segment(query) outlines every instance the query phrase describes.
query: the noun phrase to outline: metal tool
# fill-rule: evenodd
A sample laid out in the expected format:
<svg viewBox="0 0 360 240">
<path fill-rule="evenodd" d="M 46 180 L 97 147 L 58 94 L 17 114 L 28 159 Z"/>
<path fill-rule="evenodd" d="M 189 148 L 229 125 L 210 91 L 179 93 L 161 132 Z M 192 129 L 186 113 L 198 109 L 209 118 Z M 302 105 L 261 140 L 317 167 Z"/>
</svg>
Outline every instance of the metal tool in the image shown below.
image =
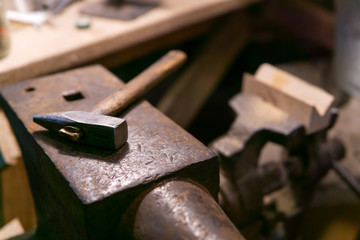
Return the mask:
<svg viewBox="0 0 360 240">
<path fill-rule="evenodd" d="M 132 211 L 134 221 L 132 225 L 132 234 L 134 239 L 144 239 L 148 240 L 171 239 L 201 239 L 208 240 L 212 239 L 245 240 L 245 239 L 225 214 L 217 203 L 206 190 L 202 187 L 188 180 L 171 179 L 160 184 L 150 191 L 145 196 L 141 196 L 133 202 L 141 201 L 139 205 L 136 204 L 137 212 Z M 133 206 L 128 209 L 133 210 Z"/>
<path fill-rule="evenodd" d="M 287 113 L 269 103 L 254 95 L 242 92 L 236 95 L 230 100 L 229 104 L 236 114 L 238 116 L 231 126 L 228 132 L 211 143 L 211 147 L 219 156 L 221 161 L 220 192 L 220 204 L 226 213 L 237 227 L 246 224 L 256 216 L 260 214 L 263 208 L 263 200 L 264 196 L 277 189 L 281 188 L 288 182 L 290 175 L 287 170 L 285 164 L 276 164 L 270 163 L 265 166 L 259 166 L 258 162 L 261 151 L 267 142 L 271 141 L 288 148 L 300 145 L 305 133 L 303 125 Z"/>
<path fill-rule="evenodd" d="M 126 121 L 120 118 L 110 117 L 116 115 L 130 104 L 140 97 L 156 84 L 182 65 L 186 58 L 185 52 L 174 50 L 168 53 L 136 77 L 119 90 L 97 104 L 91 113 L 82 111 L 59 112 L 42 115 L 33 116 L 33 121 L 49 130 L 57 133 L 61 136 L 73 141 L 88 145 L 113 149 L 119 149 L 127 140 L 128 134 Z"/>
<path fill-rule="evenodd" d="M 357 195 L 360 191 L 359 184 L 342 167 L 338 162 L 344 157 L 344 147 L 341 141 L 327 138 L 327 131 L 334 125 L 338 112 L 329 104 L 333 97 L 326 97 L 322 91 L 311 86 L 299 83 L 293 88 L 288 87 L 298 81 L 293 76 L 276 69 L 270 71 L 265 74 L 256 74 L 251 79 L 246 73 L 243 82 L 242 92 L 236 95 L 230 100 L 229 104 L 237 116 L 227 133 L 212 142 L 211 147 L 219 156 L 221 161 L 220 190 L 219 202 L 225 212 L 239 229 L 245 232 L 245 228 L 258 227 L 258 232 L 266 226 L 270 226 L 275 223 L 282 222 L 289 226 L 299 226 L 301 222 L 301 213 L 307 209 L 314 195 L 315 189 L 326 174 L 333 168 Z M 283 147 L 283 153 L 280 159 L 268 159 L 268 162 L 260 164 L 259 160 L 261 152 L 267 142 L 277 143 Z M 326 108 L 320 118 L 310 118 L 303 122 L 306 112 L 315 112 L 306 110 L 318 103 L 318 99 Z M 291 90 L 301 93 L 300 89 L 307 93 L 313 90 L 315 103 L 310 101 L 310 97 L 291 94 Z M 283 229 L 284 239 L 295 239 L 287 235 L 297 233 Z M 264 222 L 264 226 L 257 227 L 255 222 L 260 219 Z M 287 191 L 285 194 L 277 192 L 275 197 L 270 195 L 280 189 Z M 256 239 L 257 236 L 250 236 L 244 235 L 250 239 Z M 282 201 L 286 201 L 286 206 L 280 206 Z M 307 124 L 315 119 L 314 124 Z M 323 97 L 319 97 L 321 93 Z M 289 104 L 293 100 L 293 104 Z"/>
<path fill-rule="evenodd" d="M 128 123 L 129 131 L 128 143 L 118 151 L 112 152 L 97 148 L 90 148 L 75 144 L 71 145 L 56 140 L 46 131 L 38 131 L 42 128 L 31 120 L 36 113 L 58 111 L 66 106 L 68 110 L 79 109 L 90 110 L 92 104 L 106 97 L 123 83 L 101 66 L 87 67 L 2 87 L 0 91 L 0 102 L 12 125 L 22 150 L 36 209 L 37 219 L 37 228 L 33 239 L 173 239 L 177 238 L 194 239 L 244 239 L 234 225 L 224 213 L 216 202 L 219 185 L 219 165 L 217 157 L 213 152 L 151 105 L 146 101 L 141 101 L 133 107 L 129 108 L 124 117 Z M 79 88 L 86 94 L 83 100 L 69 103 L 65 98 L 59 97 L 65 90 Z"/>
</svg>

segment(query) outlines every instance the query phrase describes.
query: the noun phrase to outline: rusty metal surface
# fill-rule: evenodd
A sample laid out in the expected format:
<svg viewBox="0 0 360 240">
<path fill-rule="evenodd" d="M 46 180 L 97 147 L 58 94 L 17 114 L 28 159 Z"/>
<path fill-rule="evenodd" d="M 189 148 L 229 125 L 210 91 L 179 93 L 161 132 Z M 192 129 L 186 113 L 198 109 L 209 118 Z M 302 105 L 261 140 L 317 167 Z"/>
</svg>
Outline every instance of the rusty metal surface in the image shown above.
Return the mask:
<svg viewBox="0 0 360 240">
<path fill-rule="evenodd" d="M 190 165 L 210 159 L 216 156 L 196 139 L 175 124 L 165 116 L 146 102 L 142 102 L 121 116 L 128 121 L 129 135 L 128 144 L 116 152 L 109 151 L 81 146 L 63 140 L 46 131 L 32 122 L 32 116 L 57 111 L 90 110 L 101 97 L 108 95 L 122 84 L 113 76 L 100 67 L 93 67 L 86 69 L 54 76 L 26 82 L 2 88 L 1 93 L 9 102 L 27 128 L 31 132 L 58 169 L 68 181 L 81 200 L 88 204 L 115 193 L 141 184 L 145 184 Z M 82 85 L 82 91 L 86 97 L 82 100 L 70 104 L 62 99 L 61 93 L 67 89 L 75 88 Z M 29 93 L 24 90 L 33 86 L 36 90 Z M 106 81 L 100 81 L 101 77 Z"/>
<path fill-rule="evenodd" d="M 90 111 L 99 101 L 119 88 L 122 84 L 117 78 L 100 66 L 92 66 L 54 75 L 40 78 L 1 88 L 1 103 L 10 120 L 22 149 L 37 211 L 39 229 L 46 232 L 51 227 L 52 238 L 55 233 L 58 239 L 70 238 L 83 239 L 104 239 L 111 238 L 110 234 L 123 213 L 136 196 L 149 185 L 171 176 L 182 176 L 191 178 L 207 187 L 214 197 L 218 190 L 218 164 L 216 155 L 205 146 L 145 101 L 139 101 L 126 110 L 120 117 L 127 119 L 129 132 L 128 143 L 116 152 L 78 145 L 50 133 L 33 122 L 32 116 L 50 112 L 75 110 Z M 62 92 L 71 89 L 79 89 L 85 98 L 69 102 L 62 97 Z"/>
<path fill-rule="evenodd" d="M 230 100 L 230 105 L 237 115 L 237 117 L 227 134 L 212 143 L 212 147 L 223 156 L 230 159 L 236 155 L 240 155 L 243 150 L 253 149 L 255 146 L 257 152 L 259 152 L 263 145 L 268 141 L 273 141 L 283 145 L 294 145 L 299 138 L 304 132 L 302 124 L 292 118 L 285 112 L 271 105 L 258 97 L 245 93 L 239 93 Z"/>
<path fill-rule="evenodd" d="M 331 155 L 337 155 L 328 151 L 324 161 L 318 160 L 319 145 L 326 140 L 326 131 L 334 125 L 337 115 L 336 111 L 331 110 L 330 122 L 317 132 L 306 135 L 302 124 L 293 118 L 287 113 L 256 96 L 246 93 L 240 93 L 231 99 L 230 106 L 238 116 L 227 133 L 212 143 L 211 147 L 219 154 L 221 162 L 220 201 L 221 206 L 237 227 L 241 227 L 259 218 L 265 206 L 264 197 L 291 182 L 291 194 L 301 199 L 294 206 L 298 208 L 305 203 L 309 203 L 314 189 L 316 185 L 314 179 L 322 179 L 325 168 L 326 172 L 330 167 L 324 167 L 329 161 Z M 259 156 L 266 142 L 274 142 L 283 146 L 287 151 L 285 159 L 277 159 L 264 165 L 259 165 Z M 320 177 L 312 176 L 313 172 L 320 172 Z M 311 185 L 308 180 L 312 179 Z"/>
<path fill-rule="evenodd" d="M 265 144 L 270 141 L 277 143 L 286 147 L 293 147 L 299 145 L 302 141 L 305 133 L 303 125 L 289 116 L 287 113 L 266 102 L 258 97 L 245 93 L 241 93 L 234 96 L 230 101 L 230 105 L 237 115 L 235 120 L 226 134 L 220 137 L 211 143 L 211 147 L 220 157 L 223 170 L 234 179 L 238 179 L 244 176 L 258 165 L 258 159 L 262 149 Z"/>
<path fill-rule="evenodd" d="M 116 150 L 123 146 L 127 140 L 128 134 L 126 121 L 119 118 L 113 118 L 103 115 L 115 116 L 135 101 L 140 98 L 155 85 L 165 78 L 182 65 L 186 59 L 186 54 L 179 50 L 171 50 L 166 54 L 117 91 L 108 96 L 94 107 L 91 113 L 83 111 L 75 111 L 48 113 L 44 115 L 38 115 L 33 118 L 36 123 L 72 141 L 91 146 L 100 147 Z"/>
<path fill-rule="evenodd" d="M 62 95 L 63 96 L 65 100 L 69 101 L 73 101 L 78 100 L 83 98 L 83 96 L 81 92 L 82 91 L 79 91 L 75 89 L 70 89 L 70 90 L 63 92 Z"/>
<path fill-rule="evenodd" d="M 267 142 L 271 141 L 287 147 L 297 146 L 303 139 L 305 132 L 302 124 L 292 118 L 285 112 L 266 102 L 260 98 L 246 93 L 239 93 L 232 98 L 229 103 L 237 116 L 227 133 L 213 142 L 210 147 L 219 154 L 221 162 L 222 174 L 220 185 L 221 189 L 220 202 L 221 206 L 234 223 L 239 226 L 254 218 L 261 211 L 263 204 L 263 198 L 265 194 L 272 190 L 282 186 L 287 179 L 286 173 L 277 168 L 272 169 L 276 171 L 258 171 L 258 160 L 262 149 Z M 270 184 L 274 181 L 274 185 Z"/>
<path fill-rule="evenodd" d="M 152 239 L 156 240 L 179 239 L 202 239 L 206 240 L 215 239 L 223 239 L 240 240 L 245 239 L 211 196 L 200 187 L 192 183 L 178 179 L 167 182 L 157 187 L 148 193 L 141 202 L 136 213 L 133 230 L 135 239 Z"/>
</svg>

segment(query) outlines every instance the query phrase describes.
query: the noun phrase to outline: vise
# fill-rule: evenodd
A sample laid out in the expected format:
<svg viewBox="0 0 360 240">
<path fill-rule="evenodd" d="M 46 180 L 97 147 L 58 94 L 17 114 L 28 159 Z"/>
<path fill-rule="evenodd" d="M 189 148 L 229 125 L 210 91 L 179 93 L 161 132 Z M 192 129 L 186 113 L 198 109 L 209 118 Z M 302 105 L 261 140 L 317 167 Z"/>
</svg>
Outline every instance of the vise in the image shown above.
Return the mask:
<svg viewBox="0 0 360 240">
<path fill-rule="evenodd" d="M 0 88 L 1 104 L 11 124 L 21 148 L 35 204 L 37 219 L 37 229 L 33 237 L 37 239 L 212 239 L 243 239 L 241 234 L 216 203 L 219 186 L 219 169 L 217 157 L 214 153 L 144 100 L 138 101 L 119 115 L 128 122 L 128 142 L 118 150 L 106 150 L 73 144 L 44 130 L 32 121 L 33 116 L 50 112 L 78 110 L 89 111 L 97 102 L 110 94 L 124 84 L 101 66 L 92 66 L 31 80 Z M 81 98 L 65 99 L 61 93 L 74 89 L 81 92 Z"/>
<path fill-rule="evenodd" d="M 220 188 L 220 204 L 236 226 L 241 229 L 261 218 L 265 219 L 263 213 L 267 210 L 266 197 L 285 186 L 289 186 L 289 198 L 286 203 L 291 206 L 285 214 L 288 219 L 297 217 L 302 210 L 307 207 L 310 202 L 316 185 L 327 172 L 333 164 L 344 156 L 344 147 L 340 141 L 327 139 L 327 131 L 334 125 L 338 112 L 332 108 L 334 97 L 322 90 L 294 76 L 268 64 L 262 64 L 254 75 L 244 74 L 242 92 L 234 96 L 230 101 L 230 105 L 237 116 L 227 133 L 221 136 L 211 143 L 211 148 L 219 155 L 221 165 Z M 261 165 L 259 161 L 261 151 L 267 142 L 273 142 L 283 147 L 283 156 Z M 278 213 L 278 209 L 271 209 L 273 216 Z M 293 234 L 297 231 L 292 230 L 289 234 Z M 286 239 L 293 239 L 288 234 Z M 284 213 L 279 217 L 284 219 Z M 251 238 L 244 232 L 245 237 Z M 254 231 L 260 232 L 260 228 Z"/>
</svg>

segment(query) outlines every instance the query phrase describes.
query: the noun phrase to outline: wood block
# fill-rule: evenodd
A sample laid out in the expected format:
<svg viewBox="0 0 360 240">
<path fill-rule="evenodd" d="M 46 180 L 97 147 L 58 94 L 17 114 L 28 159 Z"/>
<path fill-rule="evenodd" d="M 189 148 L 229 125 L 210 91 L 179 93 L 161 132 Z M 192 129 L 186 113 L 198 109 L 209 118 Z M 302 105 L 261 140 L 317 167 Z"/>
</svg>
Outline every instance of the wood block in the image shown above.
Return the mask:
<svg viewBox="0 0 360 240">
<path fill-rule="evenodd" d="M 19 158 L 19 160 L 15 166 L 10 166 L 0 172 L 1 198 L 0 205 L 1 217 L 2 217 L 1 222 L 5 223 L 17 217 L 21 222 L 25 230 L 27 231 L 35 228 L 36 224 L 36 217 L 34 205 L 32 196 L 23 160 Z"/>
<path fill-rule="evenodd" d="M 16 165 L 16 164 L 21 157 L 21 152 L 15 137 L 13 133 L 10 125 L 3 111 L 0 108 L 0 150 L 4 160 L 6 166 L 12 166 Z"/>
<path fill-rule="evenodd" d="M 249 74 L 244 74 L 243 91 L 252 94 L 256 95 L 269 102 L 275 106 L 290 114 L 294 118 L 304 124 L 306 130 L 309 135 L 329 125 L 331 116 L 331 106 L 334 101 L 334 97 L 323 90 L 306 82 L 299 78 L 277 68 L 269 64 L 262 64 L 256 72 L 254 76 Z"/>
<path fill-rule="evenodd" d="M 15 218 L 0 229 L 0 240 L 4 240 L 24 233 L 24 230 L 20 222 L 17 218 Z"/>
<path fill-rule="evenodd" d="M 0 184 L 1 194 L 0 207 L 1 217 L 0 222 L 2 223 L 10 221 L 11 219 L 18 218 L 23 224 L 23 225 L 27 231 L 35 227 L 36 223 L 36 219 L 34 206 L 30 189 L 24 164 L 22 158 L 21 152 L 8 120 L 3 111 L 0 108 L 0 149 L 4 161 L 2 166 L 0 166 Z"/>
</svg>

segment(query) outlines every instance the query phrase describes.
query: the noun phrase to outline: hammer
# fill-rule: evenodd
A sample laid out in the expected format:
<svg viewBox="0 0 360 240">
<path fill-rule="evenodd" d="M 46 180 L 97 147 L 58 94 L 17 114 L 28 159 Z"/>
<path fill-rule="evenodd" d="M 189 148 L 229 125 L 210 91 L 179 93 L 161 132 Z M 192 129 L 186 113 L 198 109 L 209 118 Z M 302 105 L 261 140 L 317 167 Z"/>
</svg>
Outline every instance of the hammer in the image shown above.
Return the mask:
<svg viewBox="0 0 360 240">
<path fill-rule="evenodd" d="M 78 111 L 72 111 L 51 113 L 42 115 L 38 115 L 33 117 L 34 122 L 63 137 L 72 141 L 87 145 L 111 149 L 116 150 L 126 143 L 128 136 L 127 124 L 125 119 L 113 117 L 123 110 L 133 102 L 144 94 L 156 84 L 181 66 L 186 61 L 186 54 L 178 50 L 172 50 L 165 55 L 129 82 L 122 88 L 106 98 L 96 105 L 92 112 Z"/>
</svg>

